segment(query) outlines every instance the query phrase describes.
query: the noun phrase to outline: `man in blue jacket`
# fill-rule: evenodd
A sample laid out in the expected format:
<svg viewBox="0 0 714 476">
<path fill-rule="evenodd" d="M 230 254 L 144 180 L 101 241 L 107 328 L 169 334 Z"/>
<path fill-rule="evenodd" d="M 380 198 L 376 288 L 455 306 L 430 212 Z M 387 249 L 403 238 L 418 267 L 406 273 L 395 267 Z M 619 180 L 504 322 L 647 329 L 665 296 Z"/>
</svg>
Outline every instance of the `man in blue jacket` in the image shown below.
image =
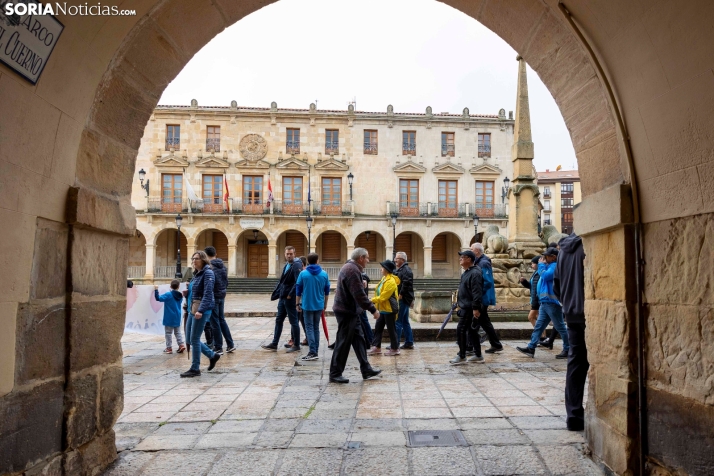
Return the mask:
<svg viewBox="0 0 714 476">
<path fill-rule="evenodd" d="M 299 274 L 296 285 L 297 305 L 298 311 L 302 310 L 306 333 L 309 346 L 309 353 L 300 359 L 304 361 L 318 360 L 318 356 L 320 336 L 320 325 L 322 313 L 327 309 L 330 284 L 328 275 L 318 264 L 318 254 L 313 252 L 307 255 L 308 266 Z"/>
<path fill-rule="evenodd" d="M 483 292 L 482 305 L 479 318 L 473 320 L 472 327 L 476 328 L 474 335 L 478 337 L 478 325 L 482 328 L 488 337 L 491 347 L 484 352 L 491 354 L 502 351 L 503 347 L 497 333 L 490 320 L 488 313 L 488 307 L 496 304 L 495 284 L 494 281 L 491 259 L 484 253 L 484 249 L 482 243 L 475 243 L 470 247 L 476 257 L 475 265 L 481 268 L 484 286 Z"/>
<path fill-rule="evenodd" d="M 558 250 L 554 248 L 548 248 L 539 262 L 538 271 L 540 278 L 537 285 L 537 289 L 540 306 L 538 319 L 532 335 L 531 340 L 527 347 L 517 347 L 517 350 L 533 358 L 541 336 L 551 319 L 555 328 L 563 338 L 563 351 L 555 357 L 558 359 L 564 359 L 568 358 L 569 343 L 563 317 L 561 305 L 557 298 L 553 289 Z"/>
<path fill-rule="evenodd" d="M 223 356 L 223 337 L 225 337 L 226 343 L 226 352 L 231 353 L 236 350 L 234 342 L 228 326 L 225 320 L 224 309 L 227 286 L 227 270 L 222 260 L 218 258 L 216 250 L 213 246 L 208 246 L 205 250 L 215 277 L 214 290 L 214 296 L 215 306 L 211 315 L 211 320 L 210 324 L 212 329 L 213 343 L 213 348 L 216 353 Z"/>
<path fill-rule="evenodd" d="M 260 345 L 263 349 L 271 351 L 277 351 L 278 345 L 282 331 L 285 318 L 289 319 L 293 344 L 287 351 L 288 353 L 300 351 L 300 327 L 298 319 L 296 304 L 296 291 L 295 287 L 299 273 L 302 271 L 302 263 L 300 259 L 296 259 L 296 254 L 293 246 L 285 246 L 285 257 L 286 263 L 282 270 L 279 282 L 273 292 L 271 297 L 271 301 L 278 300 L 277 312 L 273 341 L 269 344 Z"/>
</svg>

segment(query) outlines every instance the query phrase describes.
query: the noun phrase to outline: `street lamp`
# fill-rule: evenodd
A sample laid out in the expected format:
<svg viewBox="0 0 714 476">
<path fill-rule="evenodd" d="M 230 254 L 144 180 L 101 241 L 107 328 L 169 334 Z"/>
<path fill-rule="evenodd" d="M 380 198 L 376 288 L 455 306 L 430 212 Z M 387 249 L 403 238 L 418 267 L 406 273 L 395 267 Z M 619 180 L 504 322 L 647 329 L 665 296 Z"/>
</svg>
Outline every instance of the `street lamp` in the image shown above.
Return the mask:
<svg viewBox="0 0 714 476">
<path fill-rule="evenodd" d="M 505 177 L 503 181 L 502 194 L 502 203 L 505 203 L 505 199 L 508 194 L 508 192 L 510 188 L 510 181 L 508 177 Z"/>
<path fill-rule="evenodd" d="M 177 258 L 175 278 L 180 280 L 182 277 L 181 264 L 180 241 L 180 230 L 182 222 L 182 218 L 180 212 L 175 218 L 176 223 L 177 227 L 177 239 L 176 237 L 177 245 Z M 147 189 L 148 187 L 148 180 L 147 182 Z"/>
<path fill-rule="evenodd" d="M 141 185 L 141 188 L 146 191 L 146 196 L 148 199 L 149 195 L 149 179 L 146 179 L 146 183 L 144 185 L 144 181 L 146 174 L 146 173 L 142 167 L 138 173 Z"/>
<path fill-rule="evenodd" d="M 305 218 L 306 222 L 306 223 L 308 231 L 308 255 L 311 251 L 311 230 L 313 222 L 313 218 L 309 215 Z"/>
<path fill-rule="evenodd" d="M 396 226 L 398 214 L 399 213 L 393 212 L 390 214 L 393 230 L 393 262 L 396 256 Z"/>
<path fill-rule="evenodd" d="M 258 239 L 258 234 L 259 234 L 258 230 L 253 230 L 253 232 L 254 240 L 257 241 Z"/>
<path fill-rule="evenodd" d="M 350 201 L 354 200 L 353 199 L 352 187 L 354 178 L 354 175 L 350 172 L 347 177 L 350 189 Z"/>
<path fill-rule="evenodd" d="M 476 214 L 475 213 L 473 217 L 474 231 L 475 231 L 474 242 L 476 242 L 478 233 L 477 229 L 478 227 L 479 220 L 479 216 Z"/>
</svg>

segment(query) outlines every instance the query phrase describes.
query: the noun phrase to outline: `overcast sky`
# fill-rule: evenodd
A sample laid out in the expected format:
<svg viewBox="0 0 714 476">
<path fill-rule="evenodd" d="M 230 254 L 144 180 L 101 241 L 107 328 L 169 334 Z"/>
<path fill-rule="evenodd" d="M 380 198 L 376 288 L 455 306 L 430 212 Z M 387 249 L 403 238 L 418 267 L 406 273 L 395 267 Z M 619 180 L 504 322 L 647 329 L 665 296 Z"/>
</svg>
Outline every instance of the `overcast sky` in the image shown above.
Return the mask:
<svg viewBox="0 0 714 476">
<path fill-rule="evenodd" d="M 460 113 L 465 106 L 474 114 L 496 114 L 500 108 L 515 111 L 517 70 L 516 52 L 495 34 L 472 18 L 435 0 L 281 0 L 250 15 L 223 32 L 202 49 L 167 88 L 159 103 L 165 105 L 188 105 L 194 97 L 200 105 L 229 105 L 234 98 L 240 106 L 268 107 L 275 100 L 279 107 L 306 108 L 316 100 L 319 109 L 346 109 L 349 101 L 356 97 L 358 111 L 386 111 L 388 104 L 393 104 L 395 112 L 423 112 L 429 104 L 435 112 Z M 530 67 L 528 73 L 533 138 L 535 145 L 535 163 L 537 170 L 577 167 L 573 147 L 562 117 L 551 95 Z"/>
</svg>

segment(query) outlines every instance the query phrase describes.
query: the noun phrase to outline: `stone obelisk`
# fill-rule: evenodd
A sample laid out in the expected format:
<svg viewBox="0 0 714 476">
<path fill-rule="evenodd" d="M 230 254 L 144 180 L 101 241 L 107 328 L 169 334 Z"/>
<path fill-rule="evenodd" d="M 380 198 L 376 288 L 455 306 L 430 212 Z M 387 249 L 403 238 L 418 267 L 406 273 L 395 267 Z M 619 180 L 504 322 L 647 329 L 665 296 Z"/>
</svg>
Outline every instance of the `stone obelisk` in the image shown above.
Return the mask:
<svg viewBox="0 0 714 476">
<path fill-rule="evenodd" d="M 518 78 L 516 112 L 514 131 L 514 142 L 511 150 L 514 177 L 509 194 L 509 217 L 508 226 L 509 242 L 515 246 L 518 258 L 530 258 L 541 252 L 544 246 L 538 235 L 537 228 L 539 204 L 539 191 L 536 183 L 532 163 L 534 156 L 534 145 L 532 141 L 526 66 L 525 61 L 518 55 Z"/>
</svg>

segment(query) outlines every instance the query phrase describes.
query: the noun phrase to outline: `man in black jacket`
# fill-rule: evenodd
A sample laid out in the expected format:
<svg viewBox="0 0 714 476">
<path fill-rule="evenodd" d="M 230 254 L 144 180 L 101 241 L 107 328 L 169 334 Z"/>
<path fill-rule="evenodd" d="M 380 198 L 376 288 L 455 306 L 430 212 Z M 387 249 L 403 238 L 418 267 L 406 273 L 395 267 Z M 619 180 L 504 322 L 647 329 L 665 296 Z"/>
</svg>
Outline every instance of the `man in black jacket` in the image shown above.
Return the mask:
<svg viewBox="0 0 714 476">
<path fill-rule="evenodd" d="M 234 342 L 228 326 L 225 320 L 224 309 L 227 285 L 227 270 L 222 260 L 217 257 L 217 253 L 215 247 L 209 245 L 205 250 L 215 277 L 214 286 L 214 298 L 215 306 L 211 315 L 211 319 L 210 323 L 212 331 L 213 341 L 213 348 L 216 353 L 223 355 L 223 339 L 225 336 L 226 344 L 226 352 L 231 353 L 236 350 Z"/>
<path fill-rule="evenodd" d="M 405 337 L 405 343 L 399 348 L 404 349 L 414 349 L 414 340 L 409 318 L 409 311 L 414 302 L 413 277 L 413 273 L 407 263 L 407 257 L 406 252 L 396 252 L 395 263 L 397 267 L 396 275 L 400 281 L 398 287 L 399 303 L 398 318 L 396 322 L 396 326 L 397 342 L 401 341 L 402 330 L 404 331 Z"/>
<path fill-rule="evenodd" d="M 293 246 L 286 246 L 285 251 L 285 257 L 286 263 L 282 270 L 280 279 L 271 297 L 271 301 L 278 300 L 277 314 L 273 338 L 273 341 L 269 344 L 260 345 L 264 350 L 277 351 L 278 345 L 282 331 L 285 318 L 288 318 L 291 328 L 291 333 L 293 344 L 287 351 L 288 353 L 300 351 L 300 327 L 298 319 L 296 303 L 296 291 L 295 287 L 299 273 L 302 271 L 302 263 L 300 259 L 296 259 L 295 250 Z"/>
<path fill-rule="evenodd" d="M 580 237 L 573 233 L 569 236 L 564 238 L 558 243 L 560 251 L 554 276 L 554 294 L 561 303 L 566 323 L 570 347 L 569 352 L 565 388 L 566 422 L 568 430 L 581 432 L 584 428 L 584 410 L 582 405 L 585 383 L 589 367 L 585 337 L 584 290 L 584 263 L 585 255 Z"/>
<path fill-rule="evenodd" d="M 471 333 L 471 338 L 473 342 L 477 342 L 478 336 L 473 335 L 474 331 L 471 326 L 472 320 L 480 318 L 480 312 L 482 305 L 483 281 L 481 269 L 475 265 L 476 257 L 472 250 L 460 252 L 459 262 L 464 271 L 462 275 L 458 291 L 458 295 L 457 306 L 460 308 L 457 314 L 460 318 L 457 326 L 457 335 L 459 348 L 459 352 L 455 358 L 449 361 L 451 364 L 458 365 L 466 362 L 466 353 L 468 334 Z M 469 362 L 484 362 L 483 356 L 479 353 L 469 358 Z"/>
</svg>

